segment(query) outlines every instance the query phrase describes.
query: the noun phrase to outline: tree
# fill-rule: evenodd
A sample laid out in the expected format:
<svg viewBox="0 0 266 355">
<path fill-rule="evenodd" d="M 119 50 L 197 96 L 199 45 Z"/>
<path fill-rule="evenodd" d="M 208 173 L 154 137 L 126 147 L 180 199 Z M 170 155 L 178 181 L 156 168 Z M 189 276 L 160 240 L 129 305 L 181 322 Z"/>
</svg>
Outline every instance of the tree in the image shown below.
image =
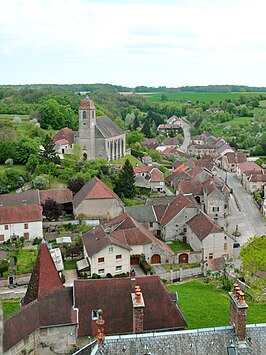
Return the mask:
<svg viewBox="0 0 266 355">
<path fill-rule="evenodd" d="M 8 271 L 9 265 L 8 260 L 4 259 L 5 260 L 1 260 L 0 263 L 0 276 L 3 277 L 3 273 L 7 271 Z"/>
<path fill-rule="evenodd" d="M 151 138 L 152 136 L 150 128 L 150 123 L 148 119 L 146 119 L 144 123 L 142 128 L 142 132 L 147 138 Z"/>
<path fill-rule="evenodd" d="M 33 184 L 34 188 L 42 190 L 47 189 L 48 189 L 50 184 L 49 180 L 44 177 L 40 175 L 34 178 L 36 179 L 33 180 Z"/>
<path fill-rule="evenodd" d="M 140 125 L 140 123 L 138 117 L 138 116 L 135 116 L 132 127 L 134 129 L 132 130 L 136 130 Z"/>
<path fill-rule="evenodd" d="M 35 171 L 39 163 L 39 157 L 37 155 L 31 154 L 26 164 L 26 169 L 32 173 L 32 175 Z"/>
<path fill-rule="evenodd" d="M 252 294 L 254 298 L 259 299 L 263 293 L 266 286 L 266 276 L 257 278 L 259 272 L 266 272 L 266 235 L 260 237 L 256 236 L 248 240 L 242 247 L 240 253 L 240 258 L 242 263 L 241 265 L 241 269 L 244 274 L 246 280 L 249 280 Z"/>
<path fill-rule="evenodd" d="M 49 162 L 60 163 L 60 159 L 56 154 L 55 148 L 55 144 L 50 137 L 46 136 L 46 137 L 43 143 L 43 148 L 40 153 L 40 158 L 41 162 L 45 162 L 45 161 Z"/>
<path fill-rule="evenodd" d="M 85 183 L 84 179 L 80 177 L 76 177 L 78 178 L 73 178 L 68 180 L 68 184 L 67 186 L 73 193 L 74 194 L 75 194 L 82 188 Z"/>
<path fill-rule="evenodd" d="M 33 154 L 37 155 L 39 152 L 39 146 L 35 139 L 23 139 L 17 143 L 17 147 L 14 161 L 18 163 L 26 164 L 31 154 Z"/>
<path fill-rule="evenodd" d="M 131 145 L 136 143 L 139 142 L 139 143 L 145 140 L 145 138 L 144 134 L 137 131 L 133 131 L 128 134 L 127 133 L 126 140 L 128 145 L 131 146 Z"/>
<path fill-rule="evenodd" d="M 43 208 L 43 215 L 49 220 L 55 219 L 56 221 L 61 216 L 62 210 L 61 206 L 54 200 L 49 198 L 48 198 L 42 206 Z"/>
<path fill-rule="evenodd" d="M 135 188 L 134 184 L 135 180 L 134 176 L 134 172 L 133 168 L 128 159 L 127 158 L 123 167 L 120 171 L 119 174 L 118 179 L 115 184 L 115 192 L 121 197 L 129 198 L 133 198 L 135 195 Z"/>
</svg>

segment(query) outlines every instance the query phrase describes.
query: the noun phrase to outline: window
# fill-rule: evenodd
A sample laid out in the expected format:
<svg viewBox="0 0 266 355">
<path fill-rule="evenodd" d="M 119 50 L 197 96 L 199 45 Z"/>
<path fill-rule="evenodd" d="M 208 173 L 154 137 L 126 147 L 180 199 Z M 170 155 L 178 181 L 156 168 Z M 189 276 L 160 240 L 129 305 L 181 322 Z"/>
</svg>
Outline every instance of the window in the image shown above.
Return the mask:
<svg viewBox="0 0 266 355">
<path fill-rule="evenodd" d="M 103 275 L 105 271 L 103 270 L 105 269 L 98 269 L 98 273 L 99 275 Z"/>
<path fill-rule="evenodd" d="M 8 230 L 8 225 L 5 225 L 4 229 L 7 230 Z"/>
<path fill-rule="evenodd" d="M 120 265 L 118 266 L 116 266 L 116 272 L 118 272 L 122 271 L 122 266 Z"/>
<path fill-rule="evenodd" d="M 104 257 L 100 257 L 99 259 L 98 257 L 98 263 L 104 263 Z"/>
<path fill-rule="evenodd" d="M 224 250 L 227 250 L 227 243 L 224 243 Z"/>
<path fill-rule="evenodd" d="M 95 111 L 92 111 L 92 119 L 94 119 L 95 115 Z"/>
<path fill-rule="evenodd" d="M 99 318 L 99 314 L 97 310 L 92 310 L 92 320 L 98 320 Z"/>
<path fill-rule="evenodd" d="M 151 227 L 153 227 L 153 222 L 150 222 L 149 225 Z"/>
<path fill-rule="evenodd" d="M 83 119 L 86 119 L 87 117 L 86 111 L 83 111 L 83 112 L 82 116 L 83 114 Z"/>
<path fill-rule="evenodd" d="M 29 233 L 24 233 L 24 236 L 25 240 L 29 240 Z"/>
<path fill-rule="evenodd" d="M 2 233 L 0 236 L 0 241 L 4 241 L 4 235 Z"/>
<path fill-rule="evenodd" d="M 219 207 L 213 207 L 213 212 L 218 212 L 219 211 Z"/>
<path fill-rule="evenodd" d="M 113 252 L 113 247 L 111 246 L 110 245 L 109 250 L 110 253 Z"/>
<path fill-rule="evenodd" d="M 118 255 L 116 255 L 116 260 L 121 260 L 122 259 L 122 255 L 120 254 Z"/>
<path fill-rule="evenodd" d="M 227 209 L 227 204 L 225 204 L 224 207 L 224 209 Z"/>
<path fill-rule="evenodd" d="M 227 238 L 225 235 L 224 237 L 225 241 Z"/>
<path fill-rule="evenodd" d="M 28 224 L 26 222 L 24 225 L 24 229 L 28 229 Z"/>
<path fill-rule="evenodd" d="M 209 259 L 213 259 L 213 253 L 209 253 Z"/>
<path fill-rule="evenodd" d="M 185 227 L 183 227 L 183 232 L 187 232 L 187 228 Z"/>
</svg>

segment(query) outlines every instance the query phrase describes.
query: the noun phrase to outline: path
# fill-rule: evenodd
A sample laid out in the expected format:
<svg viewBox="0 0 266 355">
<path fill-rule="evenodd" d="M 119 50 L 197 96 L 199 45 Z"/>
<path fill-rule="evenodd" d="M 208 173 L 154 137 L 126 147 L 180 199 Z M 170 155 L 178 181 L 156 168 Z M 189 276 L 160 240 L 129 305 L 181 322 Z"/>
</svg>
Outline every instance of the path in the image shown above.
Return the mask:
<svg viewBox="0 0 266 355">
<path fill-rule="evenodd" d="M 184 139 L 183 143 L 180 147 L 180 149 L 186 153 L 187 153 L 187 149 L 189 144 L 190 144 L 191 140 L 191 135 L 190 133 L 191 125 L 187 123 L 184 123 L 183 128 L 182 126 L 184 134 Z"/>
</svg>

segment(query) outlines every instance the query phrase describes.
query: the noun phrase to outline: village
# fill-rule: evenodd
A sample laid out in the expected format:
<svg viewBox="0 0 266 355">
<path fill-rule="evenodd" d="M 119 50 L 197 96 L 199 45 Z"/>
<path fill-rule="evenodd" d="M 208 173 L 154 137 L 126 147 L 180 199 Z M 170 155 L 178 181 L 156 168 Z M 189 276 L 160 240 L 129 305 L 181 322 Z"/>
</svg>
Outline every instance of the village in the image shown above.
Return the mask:
<svg viewBox="0 0 266 355">
<path fill-rule="evenodd" d="M 17 193 L 0 194 L 0 230 L 2 277 L 0 281 L 1 299 L 21 299 L 21 308 L 3 321 L 3 348 L 5 354 L 32 353 L 66 353 L 87 354 L 98 349 L 100 354 L 130 353 L 129 347 L 138 347 L 139 337 L 135 338 L 134 346 L 129 337 L 116 339 L 117 334 L 137 334 L 145 332 L 184 330 L 188 325 L 180 307 L 177 294 L 166 290 L 165 285 L 200 277 L 206 280 L 223 277 L 235 285 L 231 297 L 231 318 L 240 317 L 240 321 L 230 328 L 210 332 L 219 338 L 220 334 L 231 339 L 233 328 L 236 335 L 232 348 L 245 341 L 246 333 L 252 334 L 254 328 L 246 326 L 243 310 L 247 308 L 242 292 L 249 289 L 248 283 L 242 282 L 240 250 L 250 237 L 265 238 L 266 198 L 260 206 L 254 199 L 254 192 L 262 191 L 266 197 L 266 171 L 242 152 L 231 147 L 224 138 L 215 136 L 206 131 L 196 136 L 190 136 L 190 123 L 185 117 L 170 116 L 165 124 L 160 124 L 156 130 L 166 138 L 161 142 L 154 138 L 147 138 L 142 142 L 143 146 L 157 150 L 164 161 L 159 163 L 147 155 L 134 160 L 134 166 L 129 163 L 130 151 L 126 146 L 125 132 L 106 116 L 98 117 L 94 103 L 87 95 L 80 103 L 78 133 L 65 126 L 51 137 L 54 153 L 63 160 L 65 155 L 75 154 L 75 146 L 81 147 L 83 160 L 107 159 L 109 169 L 119 176 L 125 173 L 128 181 L 133 177 L 133 187 L 141 190 L 143 197 L 128 204 L 98 176 L 93 177 L 73 191 L 68 188 L 48 189 L 33 188 L 30 184 L 22 186 Z M 163 337 L 170 354 L 175 352 L 175 346 L 186 346 L 186 336 L 190 336 L 191 348 L 197 345 L 198 340 L 188 333 L 181 332 L 182 340 L 178 332 L 153 334 L 158 340 Z M 19 256 L 21 252 L 25 262 L 30 261 L 32 272 L 19 272 Z M 184 136 L 182 144 L 174 135 L 182 129 Z M 112 161 L 123 158 L 125 163 L 114 163 Z M 108 338 L 104 343 L 104 333 L 114 335 Z M 212 337 L 208 338 L 206 333 L 206 350 Z M 147 340 L 145 347 L 156 347 Z M 175 341 L 170 343 L 167 337 L 174 337 Z M 4 262 L 9 255 L 9 265 Z M 261 278 L 259 271 L 255 278 Z M 250 343 L 244 348 L 248 351 Z"/>
</svg>

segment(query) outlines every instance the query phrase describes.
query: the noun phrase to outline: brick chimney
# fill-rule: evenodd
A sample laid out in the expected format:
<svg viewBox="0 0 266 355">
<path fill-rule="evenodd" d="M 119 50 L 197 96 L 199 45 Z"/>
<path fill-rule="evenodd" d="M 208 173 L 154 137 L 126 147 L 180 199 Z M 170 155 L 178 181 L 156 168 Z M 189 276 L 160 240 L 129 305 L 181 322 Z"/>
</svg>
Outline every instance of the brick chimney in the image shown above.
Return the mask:
<svg viewBox="0 0 266 355">
<path fill-rule="evenodd" d="M 140 286 L 135 286 L 135 292 L 131 294 L 133 306 L 133 333 L 143 333 L 144 310 L 145 305 L 144 301 Z"/>
<path fill-rule="evenodd" d="M 102 310 L 100 309 L 98 310 L 99 318 L 100 319 L 96 320 L 96 323 L 98 327 L 97 332 L 97 337 L 96 335 L 97 341 L 98 346 L 100 346 L 103 342 L 105 338 L 104 330 L 104 326 L 105 322 L 102 317 Z"/>
<path fill-rule="evenodd" d="M 234 290 L 233 292 L 229 292 L 230 298 L 230 323 L 234 326 L 236 335 L 239 341 L 244 341 L 246 336 L 246 310 L 248 307 L 244 299 L 244 294 L 240 289 L 238 285 L 239 284 L 234 284 Z"/>
</svg>

